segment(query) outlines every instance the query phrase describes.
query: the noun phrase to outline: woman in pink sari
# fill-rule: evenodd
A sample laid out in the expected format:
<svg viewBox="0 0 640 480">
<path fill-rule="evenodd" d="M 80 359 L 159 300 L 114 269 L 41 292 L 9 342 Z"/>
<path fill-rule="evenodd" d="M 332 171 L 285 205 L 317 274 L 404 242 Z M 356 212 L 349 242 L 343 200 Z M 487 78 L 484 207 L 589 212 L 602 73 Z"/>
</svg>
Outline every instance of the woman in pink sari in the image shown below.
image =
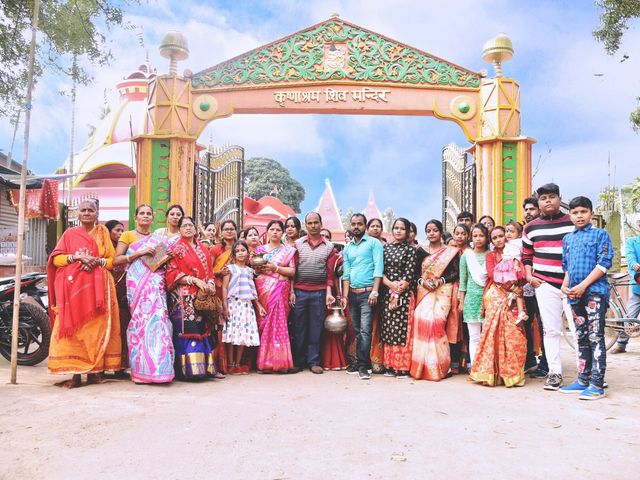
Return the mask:
<svg viewBox="0 0 640 480">
<path fill-rule="evenodd" d="M 266 266 L 258 268 L 258 275 L 255 281 L 260 303 L 264 306 L 267 313 L 257 321 L 260 335 L 260 344 L 258 352 L 257 364 L 258 370 L 266 373 L 275 372 L 285 372 L 294 367 L 291 350 L 287 321 L 289 310 L 290 279 L 295 275 L 295 265 L 294 261 L 296 249 L 282 242 L 284 226 L 280 220 L 272 220 L 267 226 L 267 243 L 257 247 L 256 254 L 262 254 L 267 262 Z"/>
<path fill-rule="evenodd" d="M 443 228 L 441 221 L 431 219 L 426 225 L 425 229 L 429 243 L 425 250 L 427 254 L 426 258 L 422 261 L 421 272 L 418 284 L 414 315 L 413 348 L 412 352 L 410 373 L 413 378 L 438 381 L 446 377 L 449 372 L 451 360 L 450 356 L 449 341 L 446 330 L 446 325 L 452 302 L 453 283 L 458 279 L 458 267 L 459 251 L 457 247 L 450 247 L 442 244 Z"/>
<path fill-rule="evenodd" d="M 154 256 L 161 243 L 168 248 L 178 240 L 180 236 L 170 238 L 166 236 L 151 234 L 150 230 L 154 216 L 153 210 L 148 204 L 138 205 L 135 211 L 135 229 L 123 233 L 118 242 L 114 264 L 127 264 L 126 288 L 131 318 L 127 331 L 128 354 L 132 380 L 136 383 L 168 383 L 174 379 L 174 364 L 175 354 L 172 338 L 172 326 L 168 316 L 166 283 L 164 266 L 152 271 L 142 258 L 146 256 Z"/>
</svg>

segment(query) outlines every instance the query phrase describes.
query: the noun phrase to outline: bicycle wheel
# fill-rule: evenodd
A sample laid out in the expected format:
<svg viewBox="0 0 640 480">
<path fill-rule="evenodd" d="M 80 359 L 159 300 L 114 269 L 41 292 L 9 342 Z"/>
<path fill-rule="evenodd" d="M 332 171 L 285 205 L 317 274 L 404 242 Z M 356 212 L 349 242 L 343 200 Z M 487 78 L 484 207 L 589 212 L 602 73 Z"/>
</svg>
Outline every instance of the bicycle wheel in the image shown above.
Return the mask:
<svg viewBox="0 0 640 480">
<path fill-rule="evenodd" d="M 610 303 L 605 318 L 605 329 L 604 333 L 605 337 L 605 344 L 607 351 L 614 346 L 617 340 L 619 333 L 624 327 L 624 322 L 615 320 L 621 318 L 621 313 L 618 305 L 614 303 Z M 562 336 L 571 348 L 575 349 L 577 340 L 575 333 L 575 327 L 572 320 L 569 321 L 563 311 L 563 327 Z"/>
<path fill-rule="evenodd" d="M 624 328 L 624 321 L 617 320 L 623 317 L 622 313 L 618 305 L 614 302 L 610 302 L 609 307 L 606 313 L 605 324 L 605 341 L 606 349 L 608 350 L 614 346 L 618 338 L 619 334 Z"/>
</svg>

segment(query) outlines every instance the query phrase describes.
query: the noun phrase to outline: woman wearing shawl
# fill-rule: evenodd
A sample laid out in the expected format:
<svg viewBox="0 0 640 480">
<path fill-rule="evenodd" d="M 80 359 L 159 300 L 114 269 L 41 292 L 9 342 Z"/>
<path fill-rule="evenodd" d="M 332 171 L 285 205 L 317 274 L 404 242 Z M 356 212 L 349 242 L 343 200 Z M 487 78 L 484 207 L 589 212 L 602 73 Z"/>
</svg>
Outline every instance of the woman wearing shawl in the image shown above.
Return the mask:
<svg viewBox="0 0 640 480">
<path fill-rule="evenodd" d="M 256 254 L 262 254 L 267 264 L 259 269 L 260 274 L 255 280 L 260 304 L 264 306 L 267 315 L 258 319 L 258 327 L 260 335 L 260 345 L 258 351 L 257 368 L 263 372 L 285 372 L 294 367 L 291 350 L 287 321 L 289 313 L 290 280 L 295 274 L 294 258 L 296 253 L 296 249 L 282 242 L 284 226 L 279 220 L 272 220 L 267 226 L 267 243 L 257 247 Z"/>
<path fill-rule="evenodd" d="M 176 369 L 178 377 L 182 379 L 194 379 L 215 376 L 216 372 L 210 339 L 218 319 L 213 313 L 204 314 L 195 309 L 196 294 L 201 291 L 213 296 L 215 292 L 215 283 L 213 277 L 210 253 L 196 238 L 196 230 L 193 218 L 184 215 L 179 221 L 180 239 L 171 247 L 172 257 L 167 264 L 166 273 L 167 288 L 169 292 L 169 313 L 173 326 L 173 341 L 176 353 Z"/>
<path fill-rule="evenodd" d="M 152 272 L 142 258 L 156 253 L 156 248 L 169 248 L 179 237 L 170 238 L 151 234 L 150 230 L 154 217 L 153 209 L 147 204 L 137 206 L 135 213 L 136 229 L 123 233 L 119 240 L 114 264 L 128 264 L 126 279 L 127 295 L 131 317 L 127 331 L 127 339 L 131 379 L 137 383 L 170 383 L 174 377 L 174 350 L 172 340 L 172 328 L 168 316 L 166 297 L 165 270 L 163 266 Z"/>
<path fill-rule="evenodd" d="M 519 319 L 516 301 L 516 296 L 522 296 L 522 286 L 525 281 L 524 267 L 518 259 L 508 257 L 505 253 L 505 229 L 497 225 L 491 232 L 491 239 L 495 249 L 486 255 L 486 266 L 488 279 L 483 300 L 483 305 L 485 321 L 470 375 L 471 379 L 493 387 L 502 383 L 508 387 L 525 385 L 524 367 L 527 350 L 527 345 L 523 322 Z"/>
<path fill-rule="evenodd" d="M 410 373 L 413 378 L 438 381 L 446 377 L 449 372 L 450 362 L 449 340 L 445 329 L 452 302 L 453 283 L 458 279 L 458 271 L 459 253 L 458 248 L 444 245 L 442 241 L 443 231 L 442 223 L 437 220 L 430 220 L 426 225 L 425 229 L 429 243 L 425 250 L 426 256 L 422 263 L 415 304 L 414 317 L 413 346 Z"/>
<path fill-rule="evenodd" d="M 80 226 L 65 231 L 49 258 L 47 272 L 49 286 L 49 311 L 52 323 L 52 331 L 48 363 L 49 372 L 56 374 L 73 374 L 72 380 L 58 384 L 70 389 L 81 386 L 81 374 L 88 374 L 87 383 L 102 383 L 101 373 L 105 371 L 118 371 L 121 367 L 121 342 L 117 299 L 113 277 L 108 271 L 112 266 L 114 251 L 107 229 L 101 225 L 96 225 L 98 215 L 97 202 L 86 200 L 79 205 Z"/>
<path fill-rule="evenodd" d="M 210 249 L 210 254 L 212 259 L 214 279 L 216 288 L 216 295 L 222 302 L 222 279 L 230 273 L 227 265 L 232 261 L 232 248 L 238 234 L 237 227 L 234 221 L 229 219 L 222 222 L 219 230 L 221 234 L 221 241 Z M 228 372 L 225 349 L 222 345 L 222 329 L 219 323 L 215 337 L 214 357 L 217 363 L 218 372 L 217 377 L 222 378 L 224 373 Z"/>
</svg>

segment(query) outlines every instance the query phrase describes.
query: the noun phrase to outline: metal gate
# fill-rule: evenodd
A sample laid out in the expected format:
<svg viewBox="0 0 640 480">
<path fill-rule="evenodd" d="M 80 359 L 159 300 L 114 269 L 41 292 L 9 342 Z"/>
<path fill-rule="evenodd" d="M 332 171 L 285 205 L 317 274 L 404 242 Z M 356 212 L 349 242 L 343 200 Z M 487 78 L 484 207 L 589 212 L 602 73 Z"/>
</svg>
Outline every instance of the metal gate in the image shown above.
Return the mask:
<svg viewBox="0 0 640 480">
<path fill-rule="evenodd" d="M 218 148 L 210 147 L 208 151 L 196 162 L 194 171 L 195 177 L 194 184 L 195 188 L 193 209 L 194 217 L 200 224 L 212 221 L 217 223 L 227 219 L 232 219 L 240 228 L 242 224 L 244 189 L 244 148 L 237 146 L 226 146 Z"/>
<path fill-rule="evenodd" d="M 443 148 L 442 192 L 443 196 L 442 211 L 442 219 L 445 231 L 452 232 L 457 222 L 457 215 L 463 211 L 471 212 L 475 217 L 476 203 L 476 171 L 475 162 L 468 163 L 468 155 L 463 148 L 452 143 Z"/>
</svg>

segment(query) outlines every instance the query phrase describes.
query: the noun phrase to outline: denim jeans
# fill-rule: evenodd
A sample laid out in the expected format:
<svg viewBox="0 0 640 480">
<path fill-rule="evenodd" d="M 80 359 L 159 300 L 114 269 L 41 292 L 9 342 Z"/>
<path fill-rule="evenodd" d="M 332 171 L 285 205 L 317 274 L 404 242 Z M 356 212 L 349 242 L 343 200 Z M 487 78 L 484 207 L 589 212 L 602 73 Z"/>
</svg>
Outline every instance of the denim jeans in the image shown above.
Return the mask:
<svg viewBox="0 0 640 480">
<path fill-rule="evenodd" d="M 373 314 L 373 307 L 369 305 L 368 300 L 370 292 L 363 292 L 359 293 L 349 292 L 349 306 L 352 323 L 356 336 L 357 367 L 371 369 L 371 364 L 370 353 L 372 338 Z"/>
<path fill-rule="evenodd" d="M 628 318 L 640 318 L 640 295 L 631 292 L 626 307 Z M 626 332 L 620 332 L 617 341 L 618 344 L 625 346 L 629 343 L 629 336 L 624 333 Z"/>
<path fill-rule="evenodd" d="M 299 289 L 294 289 L 296 300 L 292 311 L 293 349 L 293 357 L 294 363 L 297 367 L 312 366 L 320 365 L 320 340 L 327 311 L 326 306 L 326 290 L 312 291 L 307 291 Z"/>
<path fill-rule="evenodd" d="M 578 353 L 577 367 L 579 381 L 584 384 L 592 384 L 602 389 L 606 367 L 606 346 L 604 334 L 605 316 L 608 306 L 608 301 L 599 294 L 585 294 L 580 299 L 579 303 L 571 305 L 576 332 Z"/>
</svg>

